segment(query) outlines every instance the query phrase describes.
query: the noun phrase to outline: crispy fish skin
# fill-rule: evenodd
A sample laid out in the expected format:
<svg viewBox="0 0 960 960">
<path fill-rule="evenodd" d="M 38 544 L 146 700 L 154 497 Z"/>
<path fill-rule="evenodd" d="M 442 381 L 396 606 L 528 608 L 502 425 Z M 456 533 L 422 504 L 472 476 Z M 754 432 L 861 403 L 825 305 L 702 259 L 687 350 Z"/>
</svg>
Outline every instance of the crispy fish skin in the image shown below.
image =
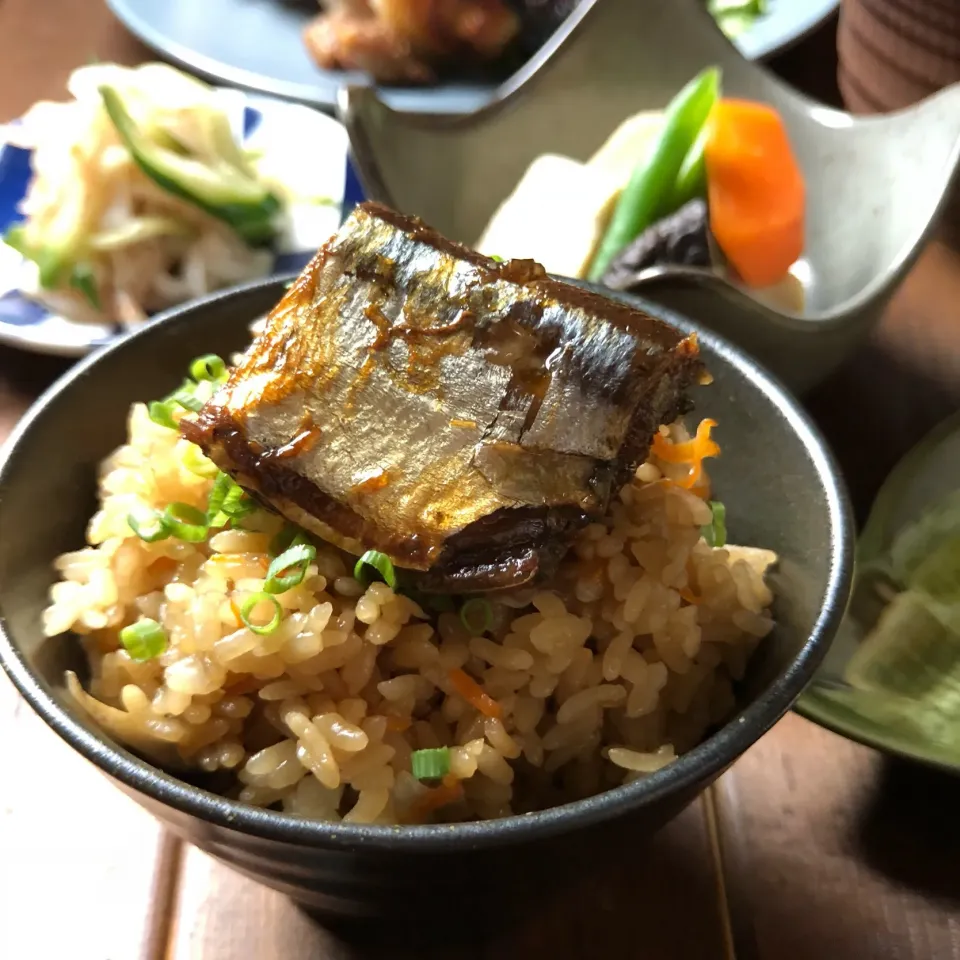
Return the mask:
<svg viewBox="0 0 960 960">
<path fill-rule="evenodd" d="M 184 419 L 181 431 L 226 472 L 294 522 L 355 555 L 371 548 L 385 552 L 397 566 L 421 572 L 424 590 L 482 590 L 513 586 L 550 572 L 578 528 L 600 513 L 646 455 L 655 430 L 687 410 L 684 390 L 703 373 L 695 342 L 641 311 L 549 278 L 534 261 L 496 262 L 446 240 L 417 221 L 369 202 L 360 206 L 322 249 L 271 313 L 264 329 L 214 398 L 194 417 Z"/>
</svg>

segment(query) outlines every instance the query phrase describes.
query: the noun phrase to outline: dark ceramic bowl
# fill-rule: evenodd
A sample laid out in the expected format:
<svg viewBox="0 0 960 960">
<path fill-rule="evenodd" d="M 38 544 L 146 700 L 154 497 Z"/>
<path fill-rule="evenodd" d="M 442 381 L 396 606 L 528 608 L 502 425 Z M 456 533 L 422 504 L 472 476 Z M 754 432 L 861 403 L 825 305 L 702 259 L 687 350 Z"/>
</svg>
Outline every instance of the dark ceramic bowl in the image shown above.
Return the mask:
<svg viewBox="0 0 960 960">
<path fill-rule="evenodd" d="M 251 285 L 169 313 L 77 365 L 36 403 L 13 435 L 0 464 L 0 661 L 26 699 L 57 733 L 180 836 L 245 873 L 326 914 L 347 917 L 439 916 L 446 907 L 459 906 L 470 926 L 482 917 L 501 916 L 575 873 L 627 856 L 644 863 L 637 846 L 692 800 L 787 711 L 814 672 L 835 631 L 847 600 L 853 535 L 845 494 L 830 455 L 804 413 L 761 368 L 715 334 L 699 330 L 703 353 L 716 382 L 695 392 L 698 408 L 717 420 L 724 453 L 711 469 L 718 495 L 725 501 L 733 540 L 773 548 L 782 558 L 775 580 L 777 628 L 755 657 L 742 688 L 742 711 L 701 745 L 657 773 L 594 798 L 530 815 L 467 825 L 414 827 L 360 826 L 314 822 L 237 803 L 156 769 L 99 733 L 65 695 L 61 679 L 66 668 L 84 670 L 78 644 L 68 636 L 45 640 L 39 627 L 56 555 L 82 545 L 86 521 L 94 510 L 97 463 L 123 440 L 129 404 L 167 394 L 194 356 L 211 351 L 224 355 L 246 344 L 249 323 L 277 303 L 285 287 L 283 278 Z M 691 324 L 643 304 L 686 332 Z"/>
</svg>

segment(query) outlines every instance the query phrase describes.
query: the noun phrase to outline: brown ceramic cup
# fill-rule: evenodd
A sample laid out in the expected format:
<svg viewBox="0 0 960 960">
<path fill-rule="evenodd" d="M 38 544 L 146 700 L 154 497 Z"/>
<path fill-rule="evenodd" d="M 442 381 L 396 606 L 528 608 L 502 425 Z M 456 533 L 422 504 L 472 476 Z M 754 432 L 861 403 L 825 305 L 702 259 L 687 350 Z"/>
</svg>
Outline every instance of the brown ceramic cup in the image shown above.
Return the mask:
<svg viewBox="0 0 960 960">
<path fill-rule="evenodd" d="M 838 32 L 838 84 L 847 109 L 858 114 L 889 112 L 904 108 L 953 83 L 960 81 L 960 0 L 842 0 Z M 960 243 L 960 190 L 955 189 L 942 221 L 942 231 L 953 243 Z"/>
</svg>

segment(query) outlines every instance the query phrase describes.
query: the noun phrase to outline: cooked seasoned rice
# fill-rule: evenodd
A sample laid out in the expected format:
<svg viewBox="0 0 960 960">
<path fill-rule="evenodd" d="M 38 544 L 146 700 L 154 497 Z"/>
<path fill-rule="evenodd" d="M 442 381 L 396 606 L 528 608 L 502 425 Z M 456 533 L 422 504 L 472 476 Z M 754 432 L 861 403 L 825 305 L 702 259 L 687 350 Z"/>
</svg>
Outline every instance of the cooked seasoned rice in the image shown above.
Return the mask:
<svg viewBox="0 0 960 960">
<path fill-rule="evenodd" d="M 734 686 L 756 645 L 772 628 L 764 571 L 776 558 L 766 550 L 710 548 L 700 534 L 712 515 L 706 501 L 673 481 L 677 467 L 650 459 L 614 502 L 606 519 L 584 529 L 551 589 L 529 590 L 492 599 L 492 628 L 473 637 L 455 612 L 431 613 L 380 581 L 364 586 L 352 576 L 355 559 L 321 543 L 302 583 L 277 596 L 284 617 L 275 632 L 261 637 L 243 625 L 237 613 L 245 598 L 263 589 L 270 540 L 283 526 L 282 519 L 263 509 L 198 543 L 169 539 L 147 544 L 131 534 L 127 514 L 180 501 L 204 509 L 212 482 L 186 468 L 183 457 L 198 453 L 174 431 L 152 422 L 142 403 L 129 414 L 128 441 L 102 465 L 99 508 L 88 527 L 88 548 L 60 556 L 44 624 L 46 634 L 78 633 L 91 665 L 88 692 L 69 674 L 71 692 L 109 734 L 169 768 L 226 772 L 240 800 L 316 819 L 387 823 L 496 818 L 584 797 L 659 769 L 698 741 L 734 710 Z M 166 651 L 139 663 L 120 645 L 119 630 L 141 617 L 158 620 L 170 638 Z M 441 786 L 421 784 L 411 773 L 412 750 L 450 746 L 450 773 Z M 686 439 L 682 426 L 673 426 L 673 439 Z"/>
</svg>

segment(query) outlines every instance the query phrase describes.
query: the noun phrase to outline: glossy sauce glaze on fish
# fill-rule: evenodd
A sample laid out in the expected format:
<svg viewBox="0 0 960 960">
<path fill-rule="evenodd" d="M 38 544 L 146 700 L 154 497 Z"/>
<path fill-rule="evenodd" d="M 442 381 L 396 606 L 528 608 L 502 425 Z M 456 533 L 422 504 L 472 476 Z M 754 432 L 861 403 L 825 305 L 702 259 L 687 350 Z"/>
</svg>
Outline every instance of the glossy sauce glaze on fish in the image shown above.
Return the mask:
<svg viewBox="0 0 960 960">
<path fill-rule="evenodd" d="M 363 204 L 321 250 L 270 315 L 262 332 L 216 396 L 195 417 L 183 419 L 181 431 L 224 470 L 292 521 L 355 555 L 374 548 L 388 555 L 397 567 L 416 572 L 416 583 L 423 590 L 470 592 L 507 588 L 550 575 L 578 529 L 602 512 L 646 455 L 654 432 L 687 410 L 686 387 L 704 375 L 695 342 L 641 311 L 547 277 L 535 261 L 496 262 L 448 241 L 419 222 L 375 204 Z"/>
</svg>

